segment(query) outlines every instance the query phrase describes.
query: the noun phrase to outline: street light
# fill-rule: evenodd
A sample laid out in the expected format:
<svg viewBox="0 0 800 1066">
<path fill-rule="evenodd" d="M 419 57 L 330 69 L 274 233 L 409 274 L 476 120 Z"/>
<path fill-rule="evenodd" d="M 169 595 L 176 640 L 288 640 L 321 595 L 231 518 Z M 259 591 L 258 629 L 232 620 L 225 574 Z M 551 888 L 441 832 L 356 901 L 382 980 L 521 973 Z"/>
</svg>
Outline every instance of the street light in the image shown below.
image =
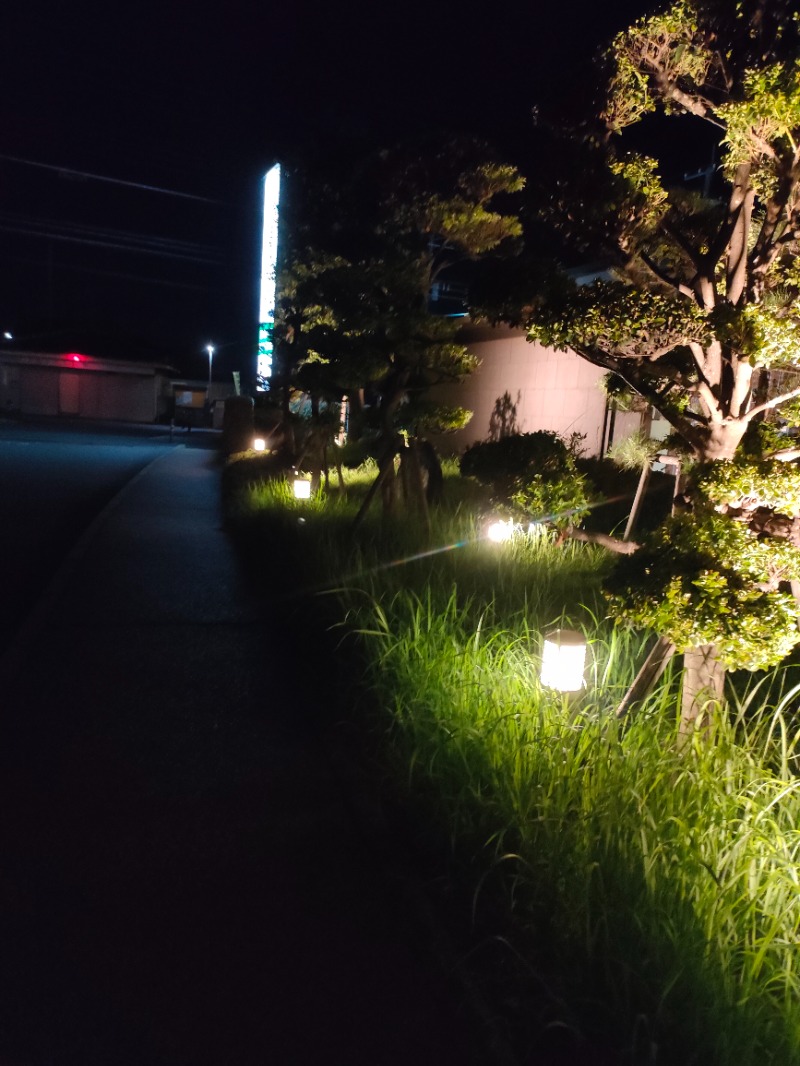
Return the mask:
<svg viewBox="0 0 800 1066">
<path fill-rule="evenodd" d="M 206 346 L 206 350 L 208 353 L 209 364 L 208 379 L 208 397 L 210 401 L 210 396 L 212 380 L 212 368 L 213 356 L 215 349 L 213 345 L 210 344 Z"/>
</svg>

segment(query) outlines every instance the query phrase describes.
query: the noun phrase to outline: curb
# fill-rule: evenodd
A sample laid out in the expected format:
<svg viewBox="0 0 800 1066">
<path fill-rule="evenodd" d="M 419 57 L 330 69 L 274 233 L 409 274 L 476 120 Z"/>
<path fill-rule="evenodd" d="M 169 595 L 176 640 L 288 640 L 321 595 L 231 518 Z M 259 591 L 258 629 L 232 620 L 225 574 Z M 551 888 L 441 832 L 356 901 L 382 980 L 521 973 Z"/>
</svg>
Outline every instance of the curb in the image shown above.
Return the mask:
<svg viewBox="0 0 800 1066">
<path fill-rule="evenodd" d="M 101 527 L 132 488 L 157 465 L 185 445 L 181 444 L 173 447 L 151 460 L 130 478 L 93 518 L 70 549 L 51 580 L 27 614 L 10 644 L 0 657 L 0 692 L 17 677 L 23 653 L 34 641 L 44 627 L 45 621 L 79 563 L 86 553 Z"/>
</svg>

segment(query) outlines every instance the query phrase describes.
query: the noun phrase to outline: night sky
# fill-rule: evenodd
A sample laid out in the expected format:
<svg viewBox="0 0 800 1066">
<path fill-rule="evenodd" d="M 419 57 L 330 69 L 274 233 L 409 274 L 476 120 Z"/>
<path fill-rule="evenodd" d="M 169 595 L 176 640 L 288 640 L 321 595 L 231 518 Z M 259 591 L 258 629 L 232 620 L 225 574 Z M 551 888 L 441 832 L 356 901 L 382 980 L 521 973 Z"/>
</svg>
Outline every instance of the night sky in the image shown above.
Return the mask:
<svg viewBox="0 0 800 1066">
<path fill-rule="evenodd" d="M 479 16 L 462 4 L 320 3 L 308 0 L 282 5 L 231 0 L 221 3 L 16 2 L 0 15 L 3 46 L 0 80 L 0 331 L 13 330 L 17 347 L 60 351 L 80 344 L 94 355 L 155 357 L 202 377 L 205 344 L 218 345 L 218 375 L 246 367 L 255 344 L 260 176 L 275 160 L 298 159 L 345 145 L 392 144 L 405 137 L 442 130 L 475 133 L 492 140 L 506 157 L 528 155 L 532 107 L 565 98 L 580 103 L 586 93 L 590 62 L 597 45 L 649 6 L 646 0 L 584 3 L 484 5 Z"/>
</svg>

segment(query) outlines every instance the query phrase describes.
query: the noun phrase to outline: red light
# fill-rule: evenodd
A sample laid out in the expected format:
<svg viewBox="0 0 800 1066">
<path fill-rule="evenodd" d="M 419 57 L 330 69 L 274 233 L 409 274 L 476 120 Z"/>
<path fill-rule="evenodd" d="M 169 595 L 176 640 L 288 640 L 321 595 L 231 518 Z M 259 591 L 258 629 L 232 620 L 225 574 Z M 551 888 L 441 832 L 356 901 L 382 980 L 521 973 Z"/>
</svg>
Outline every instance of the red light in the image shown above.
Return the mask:
<svg viewBox="0 0 800 1066">
<path fill-rule="evenodd" d="M 82 363 L 86 357 L 81 354 L 77 353 L 65 353 L 64 358 L 68 359 L 74 363 Z"/>
</svg>

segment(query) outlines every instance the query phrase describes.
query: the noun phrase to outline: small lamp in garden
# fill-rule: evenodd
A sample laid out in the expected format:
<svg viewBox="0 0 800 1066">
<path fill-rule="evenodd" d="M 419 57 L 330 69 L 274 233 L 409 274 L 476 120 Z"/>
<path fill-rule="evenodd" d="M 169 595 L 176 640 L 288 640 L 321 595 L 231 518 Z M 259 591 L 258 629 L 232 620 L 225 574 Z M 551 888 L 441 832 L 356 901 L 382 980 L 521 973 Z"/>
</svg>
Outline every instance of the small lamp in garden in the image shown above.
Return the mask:
<svg viewBox="0 0 800 1066">
<path fill-rule="evenodd" d="M 563 692 L 577 692 L 583 687 L 583 676 L 587 646 L 584 635 L 578 631 L 570 629 L 558 629 L 545 635 L 541 674 L 541 683 L 545 686 Z"/>
<path fill-rule="evenodd" d="M 488 539 L 493 542 L 498 543 L 508 540 L 512 537 L 514 530 L 514 525 L 513 521 L 495 520 L 488 527 L 486 533 Z"/>
<path fill-rule="evenodd" d="M 264 452 L 266 448 L 266 443 L 265 439 L 261 438 L 255 438 L 253 442 L 253 450 L 257 452 Z"/>
<path fill-rule="evenodd" d="M 293 484 L 293 491 L 295 499 L 310 499 L 311 495 L 311 484 L 310 480 L 298 477 L 295 477 Z"/>
</svg>

